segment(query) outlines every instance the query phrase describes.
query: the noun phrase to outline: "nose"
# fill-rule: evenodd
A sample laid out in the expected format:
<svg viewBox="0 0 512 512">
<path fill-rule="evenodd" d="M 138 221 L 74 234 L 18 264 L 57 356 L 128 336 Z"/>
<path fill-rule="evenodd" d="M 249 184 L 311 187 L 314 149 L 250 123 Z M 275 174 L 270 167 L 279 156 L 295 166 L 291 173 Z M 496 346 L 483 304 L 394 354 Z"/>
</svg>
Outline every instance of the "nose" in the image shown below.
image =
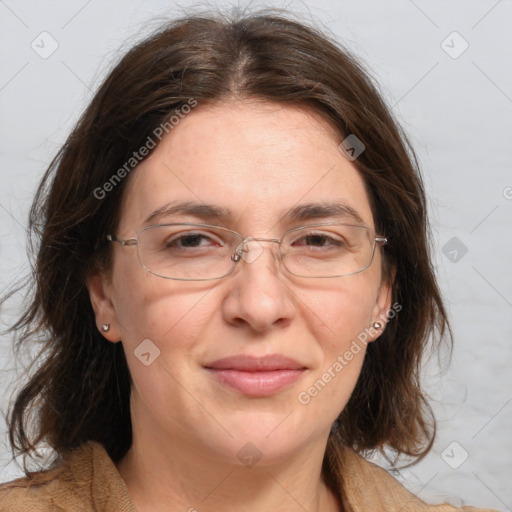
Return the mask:
<svg viewBox="0 0 512 512">
<path fill-rule="evenodd" d="M 258 238 L 250 237 L 246 237 L 238 246 L 235 251 L 231 258 L 233 261 L 237 262 L 242 259 L 251 264 L 263 251 L 263 246 L 258 242 L 265 241 L 270 242 L 281 243 L 280 239 Z"/>
<path fill-rule="evenodd" d="M 265 244 L 261 242 L 277 242 L 277 239 L 270 239 L 248 238 L 234 255 L 233 259 L 239 262 L 235 271 L 228 279 L 228 291 L 222 306 L 223 316 L 228 323 L 240 327 L 244 326 L 254 331 L 261 332 L 274 328 L 284 327 L 290 324 L 296 313 L 292 292 L 281 274 L 278 248 L 277 244 Z"/>
</svg>

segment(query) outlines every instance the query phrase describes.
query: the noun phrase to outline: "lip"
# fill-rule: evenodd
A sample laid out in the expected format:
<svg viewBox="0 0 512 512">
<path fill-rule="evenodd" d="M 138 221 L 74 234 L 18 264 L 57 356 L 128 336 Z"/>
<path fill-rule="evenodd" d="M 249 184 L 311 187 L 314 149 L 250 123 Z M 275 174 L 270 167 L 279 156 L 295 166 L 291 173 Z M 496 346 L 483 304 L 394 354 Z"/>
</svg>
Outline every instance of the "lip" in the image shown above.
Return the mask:
<svg viewBox="0 0 512 512">
<path fill-rule="evenodd" d="M 203 366 L 222 384 L 226 385 L 248 396 L 261 397 L 272 395 L 290 386 L 300 378 L 307 368 L 303 365 L 292 359 L 282 355 L 270 355 L 262 357 L 239 355 L 216 360 Z"/>
</svg>

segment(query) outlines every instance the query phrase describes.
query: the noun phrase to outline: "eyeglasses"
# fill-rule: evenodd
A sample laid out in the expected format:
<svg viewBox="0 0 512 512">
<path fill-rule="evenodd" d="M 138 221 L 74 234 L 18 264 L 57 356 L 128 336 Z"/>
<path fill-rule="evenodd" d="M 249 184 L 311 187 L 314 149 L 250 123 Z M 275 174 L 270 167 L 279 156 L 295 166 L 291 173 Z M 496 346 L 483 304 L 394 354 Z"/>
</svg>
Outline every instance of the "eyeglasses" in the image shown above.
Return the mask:
<svg viewBox="0 0 512 512">
<path fill-rule="evenodd" d="M 376 235 L 367 226 L 332 223 L 317 224 L 295 228 L 288 231 L 279 239 L 245 237 L 238 233 L 229 229 L 209 224 L 171 223 L 148 226 L 140 231 L 136 238 L 122 240 L 109 233 L 106 238 L 110 242 L 115 242 L 123 246 L 136 246 L 139 261 L 143 269 L 157 276 L 168 279 L 198 281 L 219 279 L 231 274 L 241 259 L 251 264 L 263 251 L 263 246 L 258 242 L 273 242 L 279 244 L 278 256 L 285 269 L 293 275 L 308 278 L 327 278 L 347 276 L 361 272 L 370 266 L 375 252 L 376 245 L 387 245 L 387 239 Z"/>
</svg>

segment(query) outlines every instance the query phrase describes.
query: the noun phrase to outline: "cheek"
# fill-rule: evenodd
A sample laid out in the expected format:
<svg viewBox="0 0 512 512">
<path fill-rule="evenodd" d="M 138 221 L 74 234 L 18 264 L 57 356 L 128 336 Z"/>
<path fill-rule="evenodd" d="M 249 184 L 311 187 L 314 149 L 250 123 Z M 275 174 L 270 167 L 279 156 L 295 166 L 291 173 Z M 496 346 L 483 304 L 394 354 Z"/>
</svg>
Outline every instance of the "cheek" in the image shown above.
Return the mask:
<svg viewBox="0 0 512 512">
<path fill-rule="evenodd" d="M 113 300 L 117 318 L 121 331 L 121 337 L 127 353 L 132 352 L 144 339 L 149 339 L 163 352 L 178 350 L 194 339 L 201 323 L 206 320 L 200 320 L 207 314 L 202 299 L 208 291 L 204 285 L 196 286 L 178 281 L 168 281 L 152 275 L 139 267 L 135 254 L 133 260 L 120 259 L 115 268 L 113 285 L 115 290 Z"/>
<path fill-rule="evenodd" d="M 299 403 L 307 407 L 310 414 L 327 418 L 332 422 L 347 403 L 359 377 L 366 350 L 367 330 L 376 298 L 375 280 L 361 274 L 341 278 L 339 287 L 332 287 L 313 293 L 304 294 L 304 301 L 307 306 L 303 311 L 303 315 L 321 351 L 322 357 L 321 363 L 314 369 L 297 397 Z"/>
<path fill-rule="evenodd" d="M 339 286 L 335 287 L 331 285 L 327 288 L 313 292 L 309 291 L 303 294 L 304 307 L 303 314 L 307 321 L 318 342 L 322 344 L 325 356 L 330 356 L 334 352 L 342 350 L 368 326 L 372 316 L 372 311 L 375 304 L 376 293 L 374 281 L 361 274 L 340 278 Z"/>
<path fill-rule="evenodd" d="M 181 383 L 196 396 L 190 381 L 190 376 L 197 373 L 196 353 L 200 352 L 201 330 L 208 323 L 212 311 L 217 310 L 208 302 L 207 290 L 194 290 L 190 283 L 168 282 L 149 274 L 141 279 L 126 280 L 117 290 L 116 312 L 121 328 L 122 341 L 134 388 L 133 392 L 139 397 L 139 405 L 143 402 L 149 411 L 161 411 L 162 425 L 179 423 L 172 413 L 173 407 L 179 407 L 182 412 L 193 407 L 194 401 L 183 395 Z"/>
</svg>

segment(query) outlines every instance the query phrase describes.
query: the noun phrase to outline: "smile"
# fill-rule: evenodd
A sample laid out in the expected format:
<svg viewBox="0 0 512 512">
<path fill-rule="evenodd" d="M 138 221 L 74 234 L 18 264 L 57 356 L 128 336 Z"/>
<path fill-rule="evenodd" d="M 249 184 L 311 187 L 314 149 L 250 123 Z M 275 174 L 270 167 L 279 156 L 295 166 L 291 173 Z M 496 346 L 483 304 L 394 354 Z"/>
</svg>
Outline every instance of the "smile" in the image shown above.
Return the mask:
<svg viewBox="0 0 512 512">
<path fill-rule="evenodd" d="M 248 396 L 263 397 L 272 395 L 292 385 L 303 375 L 307 368 L 296 361 L 281 355 L 273 355 L 260 358 L 242 355 L 221 359 L 205 365 L 206 369 L 222 384 L 238 391 Z"/>
</svg>

